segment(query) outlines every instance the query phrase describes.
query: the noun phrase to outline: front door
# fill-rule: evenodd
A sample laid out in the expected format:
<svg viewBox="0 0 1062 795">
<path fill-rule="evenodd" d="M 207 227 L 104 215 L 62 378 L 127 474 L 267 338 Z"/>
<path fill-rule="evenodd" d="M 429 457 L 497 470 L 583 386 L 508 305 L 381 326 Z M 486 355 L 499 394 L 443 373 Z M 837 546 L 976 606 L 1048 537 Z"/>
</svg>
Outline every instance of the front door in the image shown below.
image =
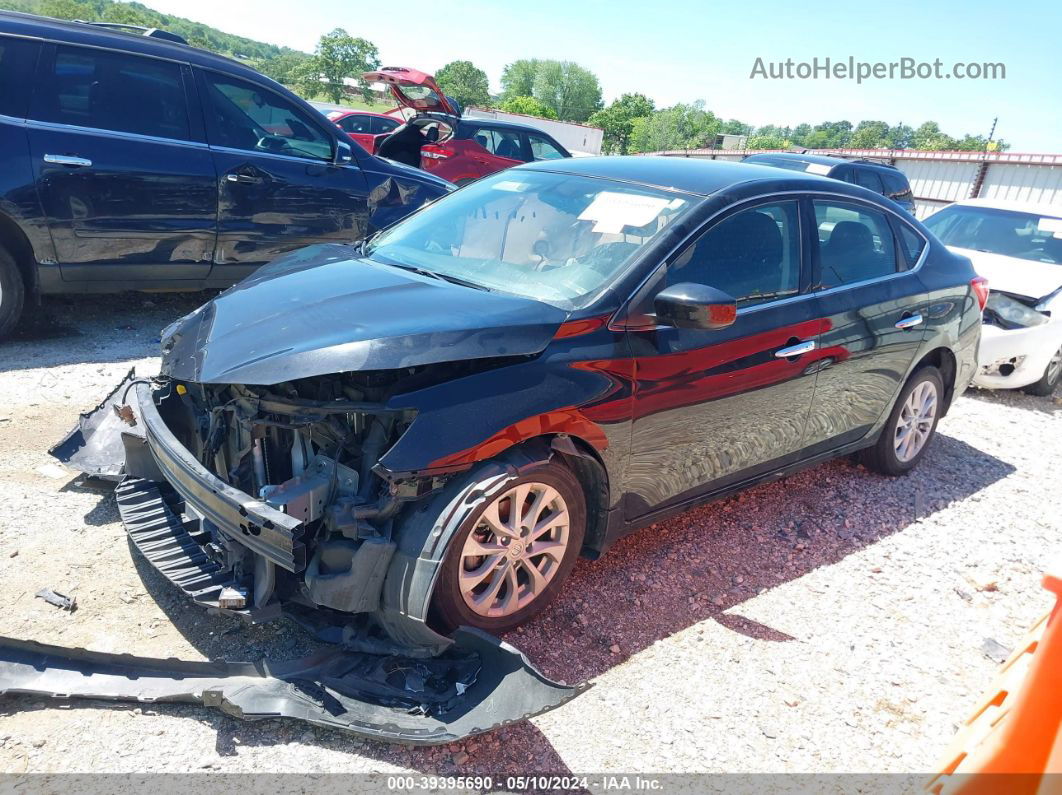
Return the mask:
<svg viewBox="0 0 1062 795">
<path fill-rule="evenodd" d="M 906 244 L 898 245 L 887 211 L 851 200 L 817 199 L 812 202 L 816 233 L 812 237 L 818 253 L 814 291 L 819 314 L 829 322 L 822 335 L 822 345 L 833 353 L 818 375 L 816 395 L 805 442 L 809 455 L 864 438 L 887 410 L 905 380 L 923 340 L 930 297 L 914 269 L 925 241 L 909 226 Z"/>
<path fill-rule="evenodd" d="M 691 282 L 709 285 L 733 295 L 738 301 L 738 319 L 728 328 L 715 331 L 657 326 L 628 332 L 635 363 L 635 387 L 631 461 L 624 490 L 634 496 L 627 508 L 627 519 L 633 520 L 657 507 L 676 504 L 754 476 L 794 458 L 800 450 L 813 397 L 823 323 L 805 289 L 810 276 L 800 232 L 800 203 L 789 198 L 746 205 L 715 222 L 670 262 L 650 295 L 669 285 Z"/>
<path fill-rule="evenodd" d="M 191 76 L 187 66 L 160 59 L 65 45 L 47 45 L 27 124 L 35 176 L 64 280 L 160 281 L 203 278 L 209 273 L 215 247 L 217 203 L 216 176 L 210 154 L 189 110 L 187 83 Z"/>
<path fill-rule="evenodd" d="M 208 108 L 208 135 L 218 177 L 219 212 L 216 266 L 210 278 L 235 281 L 284 252 L 316 242 L 353 242 L 365 235 L 369 200 L 365 176 L 355 162 L 337 165 L 334 161 L 335 140 L 322 124 L 283 96 L 257 84 L 202 69 L 200 86 Z"/>
</svg>

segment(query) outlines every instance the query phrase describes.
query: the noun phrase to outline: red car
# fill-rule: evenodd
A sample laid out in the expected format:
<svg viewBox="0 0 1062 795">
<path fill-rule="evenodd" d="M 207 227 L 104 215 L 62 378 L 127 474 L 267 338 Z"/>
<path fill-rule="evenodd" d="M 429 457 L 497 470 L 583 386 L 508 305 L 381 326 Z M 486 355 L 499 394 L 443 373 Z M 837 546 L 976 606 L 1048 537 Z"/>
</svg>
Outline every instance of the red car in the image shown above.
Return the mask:
<svg viewBox="0 0 1062 795">
<path fill-rule="evenodd" d="M 326 117 L 366 150 L 371 153 L 374 147 L 374 140 L 376 136 L 389 134 L 403 124 L 403 120 L 389 115 L 357 110 L 335 110 L 325 113 Z"/>
<path fill-rule="evenodd" d="M 421 146 L 421 168 L 458 185 L 462 185 L 521 163 L 542 160 L 568 158 L 572 155 L 548 134 L 530 125 L 486 119 L 462 118 L 460 106 L 442 92 L 431 75 L 412 69 L 400 67 L 386 67 L 363 75 L 364 80 L 387 83 L 395 99 L 401 106 L 414 110 L 417 115 L 407 123 L 422 129 L 432 141 Z M 375 154 L 386 135 L 379 135 L 370 150 Z"/>
</svg>

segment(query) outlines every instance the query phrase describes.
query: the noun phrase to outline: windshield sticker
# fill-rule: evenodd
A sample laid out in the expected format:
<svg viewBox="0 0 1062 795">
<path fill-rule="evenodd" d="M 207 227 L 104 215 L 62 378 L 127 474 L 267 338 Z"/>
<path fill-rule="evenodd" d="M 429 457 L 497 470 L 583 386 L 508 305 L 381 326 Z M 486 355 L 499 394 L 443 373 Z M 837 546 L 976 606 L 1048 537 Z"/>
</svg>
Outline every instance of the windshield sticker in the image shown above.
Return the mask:
<svg viewBox="0 0 1062 795">
<path fill-rule="evenodd" d="M 1038 231 L 1045 233 L 1051 234 L 1056 238 L 1062 238 L 1062 219 L 1056 218 L 1040 218 L 1038 221 Z"/>
<path fill-rule="evenodd" d="M 510 192 L 519 192 L 527 190 L 530 184 L 513 180 L 507 180 L 496 183 L 492 188 L 495 190 Z"/>
<path fill-rule="evenodd" d="M 833 166 L 816 163 L 809 163 L 805 169 L 807 173 L 822 175 L 828 175 L 832 167 Z"/>
<path fill-rule="evenodd" d="M 670 202 L 664 198 L 613 192 L 602 192 L 578 215 L 578 220 L 594 221 L 593 233 L 620 233 L 625 226 L 642 227 L 654 220 Z"/>
</svg>

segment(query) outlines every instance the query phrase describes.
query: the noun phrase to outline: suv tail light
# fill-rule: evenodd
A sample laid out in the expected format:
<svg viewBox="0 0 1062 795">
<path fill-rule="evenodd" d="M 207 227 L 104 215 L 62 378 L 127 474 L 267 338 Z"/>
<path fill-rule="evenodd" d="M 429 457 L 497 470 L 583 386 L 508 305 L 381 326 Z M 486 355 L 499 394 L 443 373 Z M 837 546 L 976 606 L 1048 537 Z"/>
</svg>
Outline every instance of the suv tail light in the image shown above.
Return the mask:
<svg viewBox="0 0 1062 795">
<path fill-rule="evenodd" d="M 983 277 L 979 276 L 971 280 L 971 286 L 973 290 L 981 311 L 985 308 L 990 292 L 987 279 Z"/>
<path fill-rule="evenodd" d="M 422 146 L 421 151 L 422 157 L 439 160 L 446 159 L 455 155 L 454 151 L 444 146 L 438 145 L 429 145 Z"/>
</svg>

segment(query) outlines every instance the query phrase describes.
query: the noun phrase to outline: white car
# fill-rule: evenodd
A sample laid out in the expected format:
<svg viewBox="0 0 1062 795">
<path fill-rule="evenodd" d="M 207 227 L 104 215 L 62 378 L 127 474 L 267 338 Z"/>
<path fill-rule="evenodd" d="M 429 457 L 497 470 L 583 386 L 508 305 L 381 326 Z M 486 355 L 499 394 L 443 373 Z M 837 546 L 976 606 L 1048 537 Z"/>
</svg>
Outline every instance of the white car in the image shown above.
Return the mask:
<svg viewBox="0 0 1062 795">
<path fill-rule="evenodd" d="M 1062 206 L 986 199 L 969 199 L 952 204 L 926 219 L 925 224 L 948 248 L 971 259 L 979 274 L 987 278 L 990 295 L 983 314 L 984 321 L 974 385 L 985 388 L 1022 388 L 1033 395 L 1051 395 L 1062 377 Z"/>
</svg>

